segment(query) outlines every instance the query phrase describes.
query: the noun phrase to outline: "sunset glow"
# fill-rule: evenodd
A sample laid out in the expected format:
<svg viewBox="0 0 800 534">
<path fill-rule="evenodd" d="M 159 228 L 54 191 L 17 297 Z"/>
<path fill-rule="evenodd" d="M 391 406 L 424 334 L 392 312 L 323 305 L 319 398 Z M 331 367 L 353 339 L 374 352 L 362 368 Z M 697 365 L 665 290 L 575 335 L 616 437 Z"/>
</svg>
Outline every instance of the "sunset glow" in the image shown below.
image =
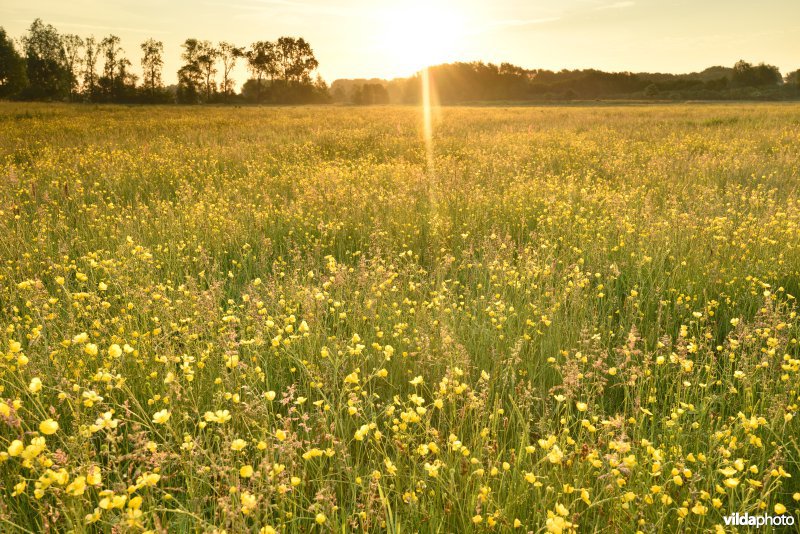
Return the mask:
<svg viewBox="0 0 800 534">
<path fill-rule="evenodd" d="M 400 75 L 414 73 L 425 66 L 457 60 L 462 57 L 468 30 L 466 16 L 457 7 L 427 2 L 412 2 L 404 5 L 385 9 L 376 15 L 380 21 L 379 30 L 375 37 L 377 53 L 386 59 L 394 71 Z"/>
</svg>

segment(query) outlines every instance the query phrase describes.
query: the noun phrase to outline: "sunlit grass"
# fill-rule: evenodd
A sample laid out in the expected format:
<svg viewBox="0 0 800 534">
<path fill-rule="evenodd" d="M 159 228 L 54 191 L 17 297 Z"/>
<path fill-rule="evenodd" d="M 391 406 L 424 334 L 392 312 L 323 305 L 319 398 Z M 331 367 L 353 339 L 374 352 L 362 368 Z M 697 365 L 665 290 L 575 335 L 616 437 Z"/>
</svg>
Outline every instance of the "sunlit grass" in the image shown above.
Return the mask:
<svg viewBox="0 0 800 534">
<path fill-rule="evenodd" d="M 1 531 L 322 531 L 457 532 L 491 530 L 611 532 L 715 531 L 728 513 L 798 513 L 800 481 L 797 411 L 800 360 L 795 296 L 800 292 L 800 108 L 792 104 L 661 107 L 443 108 L 428 150 L 419 111 L 412 108 L 103 108 L 2 104 L 0 112 L 0 518 Z"/>
</svg>

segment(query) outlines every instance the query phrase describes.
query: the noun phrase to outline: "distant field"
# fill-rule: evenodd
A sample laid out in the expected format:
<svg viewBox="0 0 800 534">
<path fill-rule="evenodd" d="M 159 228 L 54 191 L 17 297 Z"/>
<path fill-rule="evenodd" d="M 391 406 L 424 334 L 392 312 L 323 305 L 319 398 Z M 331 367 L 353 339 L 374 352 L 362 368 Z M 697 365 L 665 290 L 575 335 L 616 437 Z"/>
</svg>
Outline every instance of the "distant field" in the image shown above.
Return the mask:
<svg viewBox="0 0 800 534">
<path fill-rule="evenodd" d="M 206 108 L 104 107 L 0 104 L 0 531 L 142 532 L 373 532 L 722 532 L 727 514 L 790 514 L 800 523 L 800 318 L 800 104 L 483 108 L 444 108 L 435 122 L 432 167 L 428 163 L 418 109 L 410 107 Z"/>
</svg>

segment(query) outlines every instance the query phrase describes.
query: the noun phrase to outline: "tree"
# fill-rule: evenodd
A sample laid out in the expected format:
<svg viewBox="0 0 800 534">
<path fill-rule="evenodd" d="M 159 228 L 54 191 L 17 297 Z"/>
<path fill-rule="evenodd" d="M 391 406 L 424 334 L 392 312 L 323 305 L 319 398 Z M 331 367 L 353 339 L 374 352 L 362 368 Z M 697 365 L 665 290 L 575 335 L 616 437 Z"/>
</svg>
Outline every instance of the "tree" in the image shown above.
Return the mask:
<svg viewBox="0 0 800 534">
<path fill-rule="evenodd" d="M 654 83 L 652 83 L 646 87 L 644 91 L 644 95 L 647 97 L 655 97 L 659 95 L 659 90 L 658 86 Z"/>
<path fill-rule="evenodd" d="M 277 57 L 278 75 L 286 84 L 291 82 L 300 83 L 310 83 L 310 74 L 318 67 L 318 63 L 310 46 L 303 38 L 282 37 L 277 40 L 275 45 L 275 49 Z"/>
<path fill-rule="evenodd" d="M 186 40 L 182 46 L 184 50 L 181 56 L 185 64 L 178 71 L 179 84 L 178 89 L 178 98 L 181 103 L 198 103 L 201 89 L 204 93 L 205 101 L 209 101 L 216 88 L 214 77 L 217 71 L 215 66 L 219 53 L 208 40 L 202 41 L 192 38 Z"/>
<path fill-rule="evenodd" d="M 139 45 L 143 53 L 141 63 L 143 74 L 143 89 L 150 94 L 151 99 L 155 96 L 156 92 L 162 88 L 163 48 L 163 43 L 151 38 Z"/>
<path fill-rule="evenodd" d="M 27 85 L 27 78 L 25 61 L 17 51 L 12 41 L 7 35 L 4 29 L 0 26 L 0 98 L 10 98 L 18 96 Z"/>
<path fill-rule="evenodd" d="M 800 89 L 800 69 L 794 71 L 787 74 L 785 78 L 785 83 L 791 86 L 795 86 L 798 89 Z"/>
<path fill-rule="evenodd" d="M 78 94 L 79 82 L 79 74 L 81 62 L 81 50 L 84 45 L 84 41 L 80 36 L 73 34 L 67 34 L 61 37 L 62 46 L 62 50 L 65 66 L 69 75 L 70 92 L 73 96 Z"/>
<path fill-rule="evenodd" d="M 234 90 L 233 85 L 233 80 L 231 80 L 230 75 L 238 59 L 244 56 L 244 49 L 241 47 L 237 47 L 230 43 L 223 41 L 218 44 L 219 56 L 223 65 L 223 75 L 222 82 L 220 86 L 220 90 L 223 95 L 228 95 L 233 94 Z"/>
<path fill-rule="evenodd" d="M 104 58 L 103 75 L 100 79 L 98 84 L 107 101 L 122 102 L 133 98 L 135 90 L 135 77 L 129 70 L 131 63 L 124 55 L 124 51 L 120 45 L 120 37 L 113 35 L 109 35 L 100 42 L 100 50 Z"/>
<path fill-rule="evenodd" d="M 61 37 L 52 25 L 45 25 L 38 17 L 31 25 L 27 34 L 22 40 L 26 58 L 27 74 L 29 85 L 25 93 L 26 97 L 34 99 L 60 99 L 69 95 L 70 87 L 70 75 L 65 65 L 65 60 L 62 47 Z"/>
<path fill-rule="evenodd" d="M 85 47 L 83 65 L 84 65 L 83 82 L 83 92 L 86 98 L 90 101 L 94 101 L 97 96 L 97 82 L 96 65 L 100 51 L 100 47 L 94 36 L 89 36 L 84 43 Z"/>
<path fill-rule="evenodd" d="M 205 101 L 208 102 L 211 100 L 212 93 L 216 92 L 216 87 L 215 76 L 217 72 L 216 67 L 216 62 L 219 56 L 219 51 L 208 41 L 200 41 L 197 59 L 198 65 L 204 83 Z"/>
<path fill-rule="evenodd" d="M 364 105 L 387 104 L 389 101 L 389 95 L 384 85 L 377 83 L 366 83 L 354 89 L 352 99 L 353 103 L 359 105 Z"/>
<path fill-rule="evenodd" d="M 100 44 L 100 49 L 105 61 L 103 68 L 103 78 L 102 82 L 109 97 L 111 97 L 115 83 L 119 58 L 122 54 L 122 50 L 120 46 L 121 41 L 119 37 L 112 34 L 104 38 Z"/>
<path fill-rule="evenodd" d="M 278 70 L 276 48 L 274 43 L 267 41 L 257 41 L 252 44 L 250 49 L 245 54 L 248 63 L 248 67 L 255 79 L 256 88 L 255 92 L 257 101 L 261 101 L 263 83 L 268 75 L 273 82 Z"/>
<path fill-rule="evenodd" d="M 774 66 L 761 63 L 755 66 L 743 60 L 739 60 L 734 66 L 731 77 L 732 85 L 740 87 L 753 87 L 774 86 L 780 83 L 782 79 L 779 69 Z"/>
</svg>

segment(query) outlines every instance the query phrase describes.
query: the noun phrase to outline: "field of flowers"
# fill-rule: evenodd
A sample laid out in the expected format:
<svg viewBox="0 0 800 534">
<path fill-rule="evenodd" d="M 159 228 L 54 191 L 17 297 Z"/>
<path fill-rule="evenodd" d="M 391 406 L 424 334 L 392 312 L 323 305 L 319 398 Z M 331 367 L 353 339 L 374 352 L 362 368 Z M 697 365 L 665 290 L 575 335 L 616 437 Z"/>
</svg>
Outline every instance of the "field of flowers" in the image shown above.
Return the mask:
<svg viewBox="0 0 800 534">
<path fill-rule="evenodd" d="M 771 104 L 618 107 L 445 108 L 435 123 L 432 159 L 427 157 L 415 108 L 140 108 L 1 104 L 0 109 L 0 532 L 569 532 L 734 532 L 722 519 L 730 513 L 798 515 L 800 507 L 800 326 L 796 299 L 800 291 L 800 106 Z"/>
</svg>

